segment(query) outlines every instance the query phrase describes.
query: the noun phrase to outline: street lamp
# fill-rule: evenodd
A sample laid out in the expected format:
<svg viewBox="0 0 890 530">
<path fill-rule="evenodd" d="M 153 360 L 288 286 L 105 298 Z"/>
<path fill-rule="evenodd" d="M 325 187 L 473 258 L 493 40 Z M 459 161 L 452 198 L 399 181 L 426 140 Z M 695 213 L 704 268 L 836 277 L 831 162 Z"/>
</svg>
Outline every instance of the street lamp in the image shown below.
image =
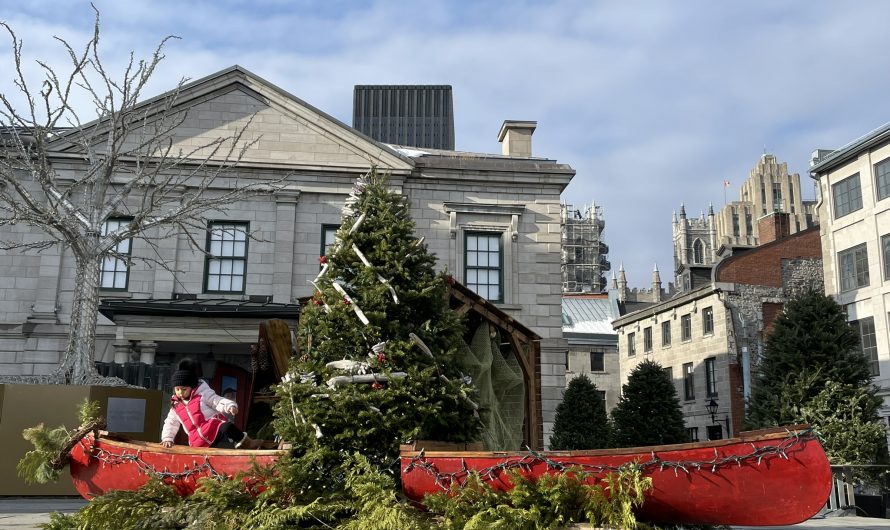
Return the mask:
<svg viewBox="0 0 890 530">
<path fill-rule="evenodd" d="M 718 404 L 715 399 L 711 398 L 706 406 L 707 411 L 710 413 L 711 419 L 711 424 L 715 424 L 715 415 L 718 408 Z"/>
</svg>

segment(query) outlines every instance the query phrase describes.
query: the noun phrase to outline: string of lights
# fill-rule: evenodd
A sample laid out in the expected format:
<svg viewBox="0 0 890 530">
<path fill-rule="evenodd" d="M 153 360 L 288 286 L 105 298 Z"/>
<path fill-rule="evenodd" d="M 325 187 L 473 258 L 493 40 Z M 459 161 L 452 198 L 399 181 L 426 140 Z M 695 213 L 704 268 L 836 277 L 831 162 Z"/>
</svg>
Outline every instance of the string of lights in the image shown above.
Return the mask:
<svg viewBox="0 0 890 530">
<path fill-rule="evenodd" d="M 141 458 L 141 451 L 130 453 L 124 452 L 120 454 L 116 454 L 106 449 L 89 444 L 89 454 L 104 466 L 115 466 L 131 464 L 136 466 L 141 473 L 150 476 L 156 477 L 166 482 L 173 481 L 182 481 L 194 476 L 207 476 L 219 479 L 225 479 L 229 478 L 226 474 L 218 472 L 213 466 L 209 456 L 205 455 L 202 462 L 195 461 L 192 466 L 186 465 L 182 471 L 171 471 L 165 468 L 161 470 Z M 85 440 L 81 444 L 88 444 Z"/>
<path fill-rule="evenodd" d="M 652 450 L 649 460 L 644 462 L 629 462 L 619 465 L 598 464 L 561 461 L 551 456 L 528 449 L 518 456 L 508 458 L 496 464 L 480 469 L 470 469 L 462 458 L 460 470 L 449 473 L 440 472 L 434 463 L 426 459 L 423 449 L 410 460 L 404 471 L 405 475 L 418 468 L 435 478 L 435 484 L 445 491 L 450 490 L 452 484 L 457 484 L 461 489 L 473 474 L 486 482 L 494 482 L 502 475 L 512 470 L 530 472 L 533 466 L 544 464 L 548 470 L 563 472 L 579 469 L 585 472 L 598 475 L 610 472 L 618 472 L 628 466 L 635 466 L 645 474 L 657 470 L 662 471 L 666 469 L 673 470 L 676 476 L 681 471 L 687 474 L 704 469 L 716 474 L 724 466 L 742 466 L 745 462 L 755 461 L 758 466 L 764 459 L 776 457 L 788 460 L 788 452 L 798 446 L 818 437 L 812 429 L 797 431 L 789 431 L 787 436 L 774 445 L 751 446 L 751 451 L 745 454 L 729 454 L 721 455 L 714 447 L 714 456 L 709 460 L 695 461 L 662 459 Z"/>
</svg>

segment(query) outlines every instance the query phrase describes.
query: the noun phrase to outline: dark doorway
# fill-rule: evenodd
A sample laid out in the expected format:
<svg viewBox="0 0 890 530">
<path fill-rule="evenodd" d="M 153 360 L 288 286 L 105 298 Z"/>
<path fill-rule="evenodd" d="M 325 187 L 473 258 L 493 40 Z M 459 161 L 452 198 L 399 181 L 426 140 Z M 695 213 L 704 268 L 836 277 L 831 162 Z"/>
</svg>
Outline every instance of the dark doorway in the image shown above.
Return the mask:
<svg viewBox="0 0 890 530">
<path fill-rule="evenodd" d="M 707 427 L 708 440 L 718 440 L 723 439 L 722 426 L 720 425 L 711 425 Z"/>
</svg>

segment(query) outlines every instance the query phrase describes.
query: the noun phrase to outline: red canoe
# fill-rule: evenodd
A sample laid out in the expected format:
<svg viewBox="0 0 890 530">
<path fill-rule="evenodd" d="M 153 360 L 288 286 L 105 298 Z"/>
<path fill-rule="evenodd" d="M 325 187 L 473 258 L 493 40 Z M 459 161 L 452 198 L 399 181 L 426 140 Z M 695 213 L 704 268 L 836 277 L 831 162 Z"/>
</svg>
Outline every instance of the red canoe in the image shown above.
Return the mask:
<svg viewBox="0 0 890 530">
<path fill-rule="evenodd" d="M 286 452 L 279 450 L 251 450 L 196 448 L 179 445 L 167 448 L 157 443 L 132 440 L 100 430 L 98 440 L 89 434 L 78 442 L 70 452 L 70 470 L 73 483 L 80 495 L 87 499 L 115 490 L 135 490 L 145 484 L 151 476 L 156 476 L 173 485 L 179 495 L 188 496 L 196 490 L 198 479 L 210 476 L 232 476 L 237 473 L 250 470 L 254 461 L 261 466 L 271 465 Z"/>
<path fill-rule="evenodd" d="M 813 432 L 806 425 L 741 433 L 738 438 L 724 440 L 661 446 L 583 451 L 515 452 L 425 451 L 404 445 L 401 454 L 402 491 L 412 500 L 421 501 L 425 494 L 447 490 L 452 483 L 464 483 L 469 471 L 477 471 L 494 489 L 505 490 L 512 487 L 505 471 L 515 469 L 531 478 L 572 466 L 579 466 L 599 477 L 635 461 L 654 484 L 637 514 L 640 519 L 652 522 L 697 525 L 725 525 L 770 526 L 795 524 L 812 517 L 826 504 L 831 486 L 831 471 L 824 450 Z"/>
</svg>

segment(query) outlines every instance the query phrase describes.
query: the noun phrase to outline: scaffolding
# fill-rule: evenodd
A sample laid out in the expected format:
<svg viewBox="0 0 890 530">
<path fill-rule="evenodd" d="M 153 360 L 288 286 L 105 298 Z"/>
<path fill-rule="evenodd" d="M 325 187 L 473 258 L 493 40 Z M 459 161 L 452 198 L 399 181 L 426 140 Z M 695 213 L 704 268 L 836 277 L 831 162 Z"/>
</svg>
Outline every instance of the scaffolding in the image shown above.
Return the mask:
<svg viewBox="0 0 890 530">
<path fill-rule="evenodd" d="M 568 293 L 592 292 L 597 293 L 605 291 L 607 286 L 604 274 L 611 269 L 611 265 L 607 259 L 608 247 L 602 239 L 605 223 L 601 207 L 594 204 L 576 210 L 571 204 L 561 204 L 561 229 L 562 255 L 561 259 L 562 291 Z"/>
</svg>

